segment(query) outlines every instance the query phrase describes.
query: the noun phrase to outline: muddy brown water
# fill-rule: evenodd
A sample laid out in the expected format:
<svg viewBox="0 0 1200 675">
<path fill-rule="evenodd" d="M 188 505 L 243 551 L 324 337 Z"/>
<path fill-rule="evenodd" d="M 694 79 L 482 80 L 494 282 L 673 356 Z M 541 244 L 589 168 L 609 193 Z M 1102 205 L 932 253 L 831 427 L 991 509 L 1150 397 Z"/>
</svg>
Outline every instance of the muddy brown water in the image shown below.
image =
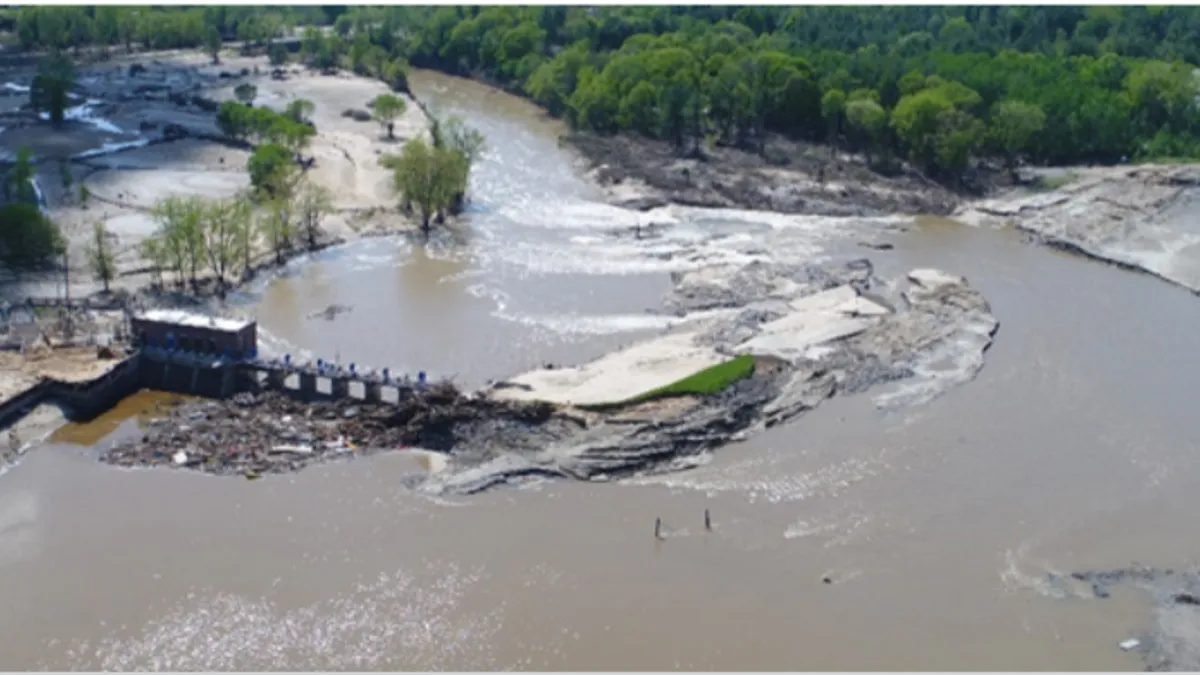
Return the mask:
<svg viewBox="0 0 1200 675">
<path fill-rule="evenodd" d="M 131 421 L 98 441 L 80 429 L 67 430 L 0 477 L 0 661 L 4 668 L 313 669 L 998 669 L 1134 669 L 1140 663 L 1116 643 L 1145 629 L 1149 609 L 1139 595 L 1120 591 L 1106 601 L 1056 600 L 1040 583 L 1047 571 L 1146 564 L 1183 567 L 1200 553 L 1189 533 L 1200 505 L 1193 392 L 1200 370 L 1194 351 L 1200 320 L 1195 297 L 1161 282 L 1025 244 L 1015 234 L 927 221 L 892 240 L 897 250 L 869 253 L 885 276 L 925 264 L 965 274 L 987 295 L 1002 326 L 979 379 L 921 408 L 882 416 L 866 396 L 831 401 L 799 421 L 721 450 L 699 469 L 616 484 L 541 483 L 464 498 L 430 498 L 402 488 L 404 476 L 429 469 L 417 456 L 396 453 L 252 482 L 172 471 L 121 471 L 97 463 L 95 445 L 135 430 Z M 583 361 L 662 324 L 648 314 L 668 287 L 668 243 L 613 238 L 607 230 L 629 224 L 630 215 L 605 207 L 554 138 L 557 128 L 519 101 L 471 83 L 426 74 L 414 79 L 418 94 L 445 110 L 460 112 L 489 135 L 490 150 L 472 181 L 476 200 L 462 234 L 427 244 L 379 238 L 325 253 L 242 297 L 278 349 L 482 381 L 542 363 Z M 748 223 L 743 215 L 685 212 L 676 231 L 729 235 L 699 247 L 705 260 L 740 259 L 756 237 L 785 252 L 815 246 L 808 228 Z M 303 317 L 334 302 L 355 307 L 331 322 Z M 651 536 L 656 516 L 664 519 L 665 541 Z M 703 509 L 711 509 L 714 531 L 703 530 Z"/>
</svg>

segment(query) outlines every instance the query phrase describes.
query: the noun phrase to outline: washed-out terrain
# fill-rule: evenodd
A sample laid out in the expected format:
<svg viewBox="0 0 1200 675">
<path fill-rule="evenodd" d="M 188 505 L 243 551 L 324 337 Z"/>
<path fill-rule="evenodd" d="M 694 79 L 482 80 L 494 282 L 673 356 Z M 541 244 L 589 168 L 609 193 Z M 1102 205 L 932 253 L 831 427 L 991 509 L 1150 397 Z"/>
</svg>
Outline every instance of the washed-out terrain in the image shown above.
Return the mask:
<svg viewBox="0 0 1200 675">
<path fill-rule="evenodd" d="M 1170 219 L 1192 189 L 1171 167 L 1119 168 L 1054 189 L 1021 188 L 958 206 L 958 222 L 887 213 L 795 209 L 788 214 L 672 202 L 669 183 L 651 202 L 635 179 L 608 176 L 603 189 L 584 176 L 601 160 L 558 147 L 560 128 L 523 103 L 475 83 L 420 72 L 413 77 L 415 95 L 480 127 L 490 138 L 463 221 L 425 242 L 403 237 L 360 240 L 294 262 L 210 311 L 255 314 L 268 347 L 300 358 L 332 357 L 453 379 L 458 390 L 399 411 L 347 405 L 304 406 L 263 396 L 162 408 L 138 423 L 118 411 L 92 425 L 69 426 L 7 471 L 0 501 L 0 564 L 25 582 L 0 588 L 0 651 L 13 667 L 134 668 L 551 668 L 866 669 L 1187 667 L 1191 633 L 1183 587 L 1153 586 L 1150 597 L 1124 592 L 1116 577 L 1090 580 L 1091 570 L 1127 569 L 1132 562 L 1182 570 L 1200 551 L 1184 536 L 1196 505 L 1190 398 L 1195 298 L 1167 284 L 1035 245 L 1010 227 L 1095 247 L 1101 257 L 1185 269 L 1191 259 L 1182 218 Z M 675 375 L 675 368 L 748 351 L 767 365 L 716 399 L 660 401 L 617 411 L 578 408 Z M 377 144 L 378 125 L 346 126 L 346 148 Z M 345 202 L 369 228 L 379 225 L 365 190 Z M 104 156 L 114 171 L 165 144 Z M 118 199 L 149 199 L 136 179 L 119 179 Z M 1135 255 L 1163 232 L 1177 234 L 1158 256 Z M 188 152 L 145 164 L 191 172 Z M 162 466 L 149 471 L 117 471 L 112 464 Z M 1062 593 L 1067 578 L 1087 592 Z M 365 454 L 361 461 L 317 461 Z"/>
</svg>

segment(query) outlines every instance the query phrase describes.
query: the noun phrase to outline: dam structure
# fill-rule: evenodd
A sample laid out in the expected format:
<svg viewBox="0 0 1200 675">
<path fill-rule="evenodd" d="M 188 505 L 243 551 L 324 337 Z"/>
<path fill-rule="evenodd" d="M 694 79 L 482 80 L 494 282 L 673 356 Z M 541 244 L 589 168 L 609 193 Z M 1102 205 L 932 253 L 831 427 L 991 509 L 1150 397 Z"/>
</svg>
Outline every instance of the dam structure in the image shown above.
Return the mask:
<svg viewBox="0 0 1200 675">
<path fill-rule="evenodd" d="M 213 317 L 160 308 L 129 317 L 131 342 L 124 354 L 107 373 L 87 382 L 65 382 L 49 378 L 0 403 L 0 430 L 11 425 L 44 402 L 59 405 L 70 420 L 89 420 L 115 406 L 120 400 L 142 389 L 147 389 L 222 400 L 243 392 L 275 391 L 307 401 L 326 399 L 346 399 L 372 403 L 400 402 L 414 396 L 427 385 L 426 374 L 395 376 L 387 369 L 360 369 L 353 363 L 346 366 L 318 359 L 313 362 L 294 362 L 288 354 L 281 358 L 264 359 L 258 355 L 256 321 Z"/>
</svg>

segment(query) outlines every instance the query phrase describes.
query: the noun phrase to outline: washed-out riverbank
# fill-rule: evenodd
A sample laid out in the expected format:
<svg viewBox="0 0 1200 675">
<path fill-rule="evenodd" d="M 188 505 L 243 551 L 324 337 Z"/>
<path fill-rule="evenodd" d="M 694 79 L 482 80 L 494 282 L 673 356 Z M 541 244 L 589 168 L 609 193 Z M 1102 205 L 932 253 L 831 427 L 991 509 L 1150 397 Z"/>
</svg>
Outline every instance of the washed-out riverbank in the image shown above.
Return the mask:
<svg viewBox="0 0 1200 675">
<path fill-rule="evenodd" d="M 895 293 L 880 285 L 868 260 L 822 265 L 755 264 L 742 268 L 707 269 L 677 278 L 674 306 L 702 310 L 702 315 L 684 316 L 684 327 L 601 358 L 599 362 L 532 373 L 499 383 L 488 393 L 463 395 L 451 386 L 433 388 L 399 404 L 371 406 L 345 401 L 313 405 L 295 403 L 274 395 L 240 396 L 226 403 L 193 403 L 152 426 L 145 436 L 106 450 L 105 460 L 126 466 L 169 465 L 216 473 L 254 476 L 300 469 L 316 461 L 399 448 L 416 448 L 445 454 L 446 469 L 430 476 L 423 487 L 439 492 L 470 493 L 530 476 L 601 480 L 686 467 L 696 456 L 809 411 L 837 392 L 860 393 L 883 384 L 898 387 L 878 397 L 881 406 L 922 403 L 975 376 L 998 325 L 985 300 L 961 278 L 932 270 L 913 270 Z M 757 360 L 753 374 L 717 394 L 675 396 L 621 405 L 637 393 L 663 387 L 721 360 L 720 354 L 750 354 Z M 640 391 L 626 391 L 631 377 Z"/>
<path fill-rule="evenodd" d="M 1152 617 L 1138 595 L 1117 591 L 1101 602 L 1055 602 L 1042 590 L 1048 570 L 1119 569 L 1134 561 L 1177 568 L 1200 553 L 1190 532 L 1197 506 L 1192 390 L 1200 374 L 1194 358 L 1195 298 L 1162 284 L 1023 243 L 1011 229 L 972 228 L 945 221 L 780 216 L 774 213 L 670 207 L 645 212 L 641 239 L 628 211 L 607 207 L 556 146 L 550 124 L 505 96 L 432 76 L 416 90 L 486 130 L 495 145 L 481 163 L 462 238 L 419 245 L 402 239 L 357 242 L 298 263 L 245 307 L 294 354 L 350 355 L 370 365 L 415 366 L 472 383 L 511 378 L 536 387 L 549 377 L 512 378 L 545 362 L 577 364 L 647 339 L 673 321 L 679 331 L 736 295 L 738 284 L 699 285 L 714 270 L 746 270 L 741 279 L 775 278 L 767 259 L 789 264 L 863 252 L 857 241 L 895 246 L 870 255 L 879 284 L 859 296 L 906 311 L 888 285 L 905 286 L 908 271 L 933 267 L 966 276 L 1004 326 L 972 383 L 926 406 L 879 409 L 883 394 L 906 391 L 919 377 L 876 385 L 864 395 L 828 398 L 798 421 L 744 434 L 743 441 L 685 458 L 689 471 L 650 473 L 600 485 L 580 480 L 541 481 L 456 499 L 447 469 L 452 453 L 380 452 L 363 461 L 310 462 L 304 470 L 255 481 L 214 478 L 195 470 L 122 471 L 96 460 L 115 440 L 141 434 L 126 422 L 113 436 L 74 426 L 6 472 L 0 498 L 0 559 L 19 584 L 0 585 L 3 661 L 15 669 L 299 670 L 303 669 L 693 669 L 1111 670 L 1137 668 L 1141 654 L 1118 645 L 1144 633 Z M 680 297 L 670 273 L 689 278 L 691 311 L 644 312 Z M 330 322 L 303 318 L 335 302 L 356 307 Z M 729 620 L 748 628 L 753 640 L 730 640 Z M 847 636 L 871 642 L 872 650 L 847 649 Z M 655 517 L 663 519 L 663 541 L 652 538 Z M 294 415 L 296 435 L 310 432 Z"/>
</svg>

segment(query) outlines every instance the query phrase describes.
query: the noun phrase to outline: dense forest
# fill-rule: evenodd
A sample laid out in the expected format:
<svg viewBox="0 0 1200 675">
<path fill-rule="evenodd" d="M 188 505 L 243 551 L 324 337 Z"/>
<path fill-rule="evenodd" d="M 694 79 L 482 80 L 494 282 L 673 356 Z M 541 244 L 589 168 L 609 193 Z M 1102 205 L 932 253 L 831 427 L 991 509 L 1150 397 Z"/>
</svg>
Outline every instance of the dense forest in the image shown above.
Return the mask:
<svg viewBox="0 0 1200 675">
<path fill-rule="evenodd" d="M 401 63 L 484 79 L 530 97 L 578 128 L 604 133 L 629 131 L 672 142 L 688 153 L 716 143 L 761 150 L 767 132 L 832 143 L 867 152 L 882 169 L 901 156 L 941 179 L 956 180 L 975 157 L 995 157 L 1012 166 L 1020 160 L 1042 163 L 1105 162 L 1173 157 L 1200 158 L 1200 120 L 1194 64 L 1200 63 L 1200 9 L 1188 7 L 756 7 L 752 6 L 530 7 L 273 7 L 268 11 L 245 7 L 163 8 L 41 6 L 6 11 L 0 22 L 22 49 L 68 49 L 94 45 L 202 47 L 218 39 L 267 42 L 298 26 L 329 26 L 304 32 L 304 59 L 321 67 L 345 67 L 390 79 L 402 89 Z"/>
</svg>

